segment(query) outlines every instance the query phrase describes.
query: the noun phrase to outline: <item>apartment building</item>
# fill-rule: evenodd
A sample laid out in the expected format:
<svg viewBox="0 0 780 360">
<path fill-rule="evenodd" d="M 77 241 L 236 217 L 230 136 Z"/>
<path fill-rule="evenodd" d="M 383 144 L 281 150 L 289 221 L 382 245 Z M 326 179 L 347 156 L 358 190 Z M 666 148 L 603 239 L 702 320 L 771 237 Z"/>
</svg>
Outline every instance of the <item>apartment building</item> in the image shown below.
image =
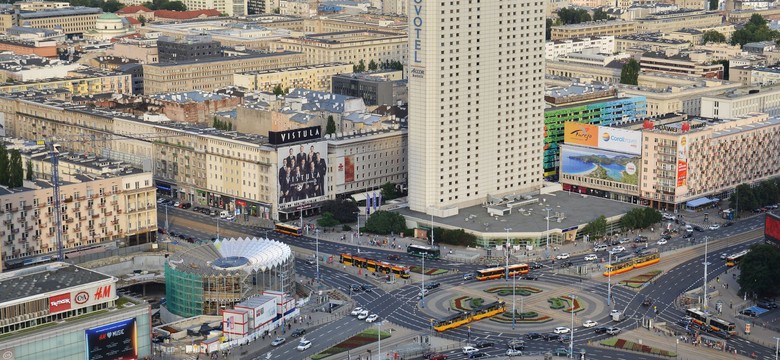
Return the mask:
<svg viewBox="0 0 780 360">
<path fill-rule="evenodd" d="M 746 86 L 771 86 L 776 84 L 780 84 L 780 68 L 773 66 L 769 67 L 757 66 L 740 66 L 730 67 L 729 72 L 729 79 L 732 81 L 737 81 Z"/>
<path fill-rule="evenodd" d="M 555 41 L 558 40 L 599 36 L 622 36 L 637 33 L 638 23 L 631 21 L 609 20 L 611 21 L 603 21 L 587 22 L 576 24 L 558 26 L 554 26 L 551 31 L 551 40 Z"/>
<path fill-rule="evenodd" d="M 692 44 L 697 45 L 702 44 L 704 33 L 711 31 L 716 31 L 722 34 L 726 37 L 726 41 L 730 41 L 732 35 L 736 30 L 734 25 L 727 24 L 725 25 L 706 27 L 693 29 L 694 28 L 685 28 L 664 34 L 665 38 L 669 39 L 686 41 Z"/>
<path fill-rule="evenodd" d="M 13 3 L 14 8 L 20 11 L 41 11 L 46 10 L 66 8 L 71 6 L 69 2 L 42 1 L 32 0 L 26 0 Z"/>
<path fill-rule="evenodd" d="M 548 76 L 568 78 L 569 79 L 580 79 L 584 80 L 589 79 L 597 82 L 608 83 L 619 83 L 622 65 L 618 63 L 611 66 L 590 65 L 586 64 L 569 62 L 558 60 L 547 60 L 545 64 L 545 71 Z"/>
<path fill-rule="evenodd" d="M 152 94 L 196 90 L 210 91 L 232 85 L 234 74 L 243 72 L 263 70 L 305 65 L 306 60 L 304 54 L 287 51 L 269 53 L 262 53 L 245 56 L 213 58 L 196 61 L 169 63 L 143 64 L 144 80 L 144 93 L 148 95 Z"/>
<path fill-rule="evenodd" d="M 183 0 L 183 2 L 189 11 L 196 10 L 208 10 L 215 9 L 220 13 L 232 17 L 245 16 L 249 14 L 247 8 L 248 4 L 247 1 L 219 0 Z"/>
<path fill-rule="evenodd" d="M 9 6 L 0 7 L 0 32 L 6 33 L 10 28 L 17 26 L 18 22 L 17 19 L 18 13 L 13 7 Z"/>
<path fill-rule="evenodd" d="M 272 92 L 278 85 L 283 89 L 301 88 L 318 91 L 330 91 L 333 76 L 340 74 L 352 74 L 353 68 L 353 64 L 343 63 L 324 63 L 326 64 L 309 65 L 294 67 L 288 67 L 258 71 L 252 71 L 233 74 L 233 85 L 254 91 Z"/>
<path fill-rule="evenodd" d="M 627 52 L 631 49 L 641 49 L 645 51 L 678 51 L 690 48 L 692 43 L 680 40 L 666 39 L 662 33 L 650 33 L 646 34 L 635 34 L 622 36 L 615 38 L 615 52 Z"/>
<path fill-rule="evenodd" d="M 304 53 L 308 65 L 337 62 L 357 64 L 362 60 L 367 66 L 372 60 L 377 63 L 383 63 L 387 61 L 398 61 L 402 63 L 406 62 L 408 47 L 408 35 L 401 33 L 370 30 L 355 30 L 342 32 L 311 34 L 303 37 L 293 38 L 284 38 L 280 40 L 280 46 L 287 51 Z"/>
<path fill-rule="evenodd" d="M 645 52 L 640 60 L 640 67 L 643 72 L 657 72 L 709 78 L 723 78 L 723 64 L 717 63 L 701 62 L 693 61 L 687 54 L 669 55 L 658 52 Z"/>
<path fill-rule="evenodd" d="M 561 56 L 576 52 L 581 52 L 586 49 L 591 48 L 597 48 L 599 53 L 615 53 L 615 36 L 596 36 L 591 38 L 580 38 L 551 41 L 546 42 L 545 47 L 545 58 L 548 60 L 554 60 Z"/>
<path fill-rule="evenodd" d="M 671 211 L 685 209 L 687 202 L 705 197 L 725 198 L 737 185 L 754 183 L 780 175 L 780 163 L 772 154 L 780 153 L 780 119 L 763 114 L 748 114 L 734 119 L 723 120 L 689 119 L 683 122 L 658 126 L 642 132 L 643 140 L 642 160 L 644 164 L 640 184 L 641 198 L 650 206 Z"/>
<path fill-rule="evenodd" d="M 36 28 L 53 29 L 61 29 L 66 35 L 83 34 L 95 29 L 96 24 L 98 17 L 102 14 L 102 10 L 98 8 L 93 8 L 76 6 L 63 8 L 42 10 L 31 12 L 20 12 L 18 15 L 18 23 L 27 26 Z"/>
<path fill-rule="evenodd" d="M 62 242 L 65 252 L 92 245 L 113 242 L 135 245 L 155 241 L 157 226 L 156 203 L 156 192 L 151 173 L 130 167 L 119 168 L 105 159 L 62 153 L 60 163 L 60 190 L 62 214 Z M 26 181 L 23 188 L 0 188 L 0 212 L 5 220 L 0 232 L 3 241 L 2 257 L 6 263 L 19 259 L 57 252 L 56 223 L 51 180 L 50 160 L 47 150 L 24 151 L 23 159 L 31 161 L 36 180 Z"/>
<path fill-rule="evenodd" d="M 332 85 L 332 93 L 337 94 L 358 97 L 362 98 L 367 106 L 384 105 L 390 105 L 408 102 L 408 92 L 407 81 L 399 79 L 401 77 L 392 75 L 400 75 L 401 71 L 389 71 L 381 73 L 349 74 L 344 74 L 333 76 Z"/>
<path fill-rule="evenodd" d="M 213 58 L 218 58 L 222 57 L 222 50 L 220 42 L 215 40 L 210 35 L 187 35 L 182 39 L 178 39 L 168 36 L 160 36 L 157 40 L 157 47 L 159 62 L 163 63 L 168 62 L 185 62 Z"/>
<path fill-rule="evenodd" d="M 84 96 L 105 93 L 132 94 L 132 75 L 118 72 L 88 69 L 70 72 L 68 77 L 62 78 L 35 80 L 24 82 L 8 82 L 0 85 L 0 93 L 12 93 L 29 91 L 34 90 L 57 89 L 64 89 L 74 96 Z"/>
<path fill-rule="evenodd" d="M 767 87 L 736 89 L 718 95 L 704 96 L 701 99 L 702 106 L 701 111 L 701 117 L 720 119 L 727 119 L 739 117 L 747 115 L 751 113 L 765 113 L 772 117 L 780 116 L 780 86 L 775 86 L 771 87 Z"/>
<path fill-rule="evenodd" d="M 318 3 L 319 2 L 315 2 L 307 0 L 279 0 L 279 12 L 281 15 L 302 17 L 307 18 L 313 17 L 317 15 Z"/>
<path fill-rule="evenodd" d="M 711 11 L 684 9 L 679 10 L 656 13 L 644 18 L 636 20 L 638 33 L 667 33 L 679 30 L 685 28 L 704 28 L 722 25 L 722 16 L 719 12 Z"/>
<path fill-rule="evenodd" d="M 647 102 L 647 116 L 659 116 L 665 114 L 679 112 L 697 116 L 701 114 L 701 97 L 716 95 L 742 86 L 742 84 L 714 79 L 692 78 L 681 78 L 674 76 L 660 74 L 653 76 L 644 74 L 640 76 L 639 86 L 617 84 L 620 93 L 630 96 L 643 96 Z"/>
<path fill-rule="evenodd" d="M 330 15 L 304 20 L 304 27 L 301 31 L 308 33 L 330 33 L 369 30 L 384 32 L 405 32 L 407 28 L 406 16 L 397 16 L 366 14 L 351 15 L 345 14 L 339 14 L 337 15 Z"/>
</svg>

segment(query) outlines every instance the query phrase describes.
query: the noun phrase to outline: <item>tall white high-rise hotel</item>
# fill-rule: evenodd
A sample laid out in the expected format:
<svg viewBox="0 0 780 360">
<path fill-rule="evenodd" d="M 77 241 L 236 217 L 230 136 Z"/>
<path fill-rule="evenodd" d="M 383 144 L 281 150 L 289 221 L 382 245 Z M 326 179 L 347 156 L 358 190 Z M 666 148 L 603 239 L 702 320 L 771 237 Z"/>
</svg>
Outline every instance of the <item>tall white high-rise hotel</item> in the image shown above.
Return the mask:
<svg viewBox="0 0 780 360">
<path fill-rule="evenodd" d="M 513 194 L 523 194 L 540 188 L 542 179 L 544 63 L 545 5 L 544 0 L 410 0 L 409 13 L 409 198 L 411 210 L 442 216 L 457 215 L 458 209 L 487 202 L 489 196 L 498 197 Z"/>
</svg>

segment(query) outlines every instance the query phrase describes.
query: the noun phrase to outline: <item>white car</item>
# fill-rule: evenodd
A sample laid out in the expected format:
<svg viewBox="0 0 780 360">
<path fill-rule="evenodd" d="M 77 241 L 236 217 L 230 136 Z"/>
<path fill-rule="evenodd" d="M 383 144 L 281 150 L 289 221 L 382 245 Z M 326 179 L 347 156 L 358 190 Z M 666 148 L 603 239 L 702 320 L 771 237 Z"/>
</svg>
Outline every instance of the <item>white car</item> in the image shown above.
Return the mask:
<svg viewBox="0 0 780 360">
<path fill-rule="evenodd" d="M 363 312 L 363 309 L 360 307 L 356 307 L 356 308 L 352 310 L 350 314 L 353 316 L 357 316 L 360 315 L 361 312 Z"/>
<path fill-rule="evenodd" d="M 729 255 L 726 253 L 721 253 L 720 255 L 720 259 L 725 260 L 727 259 Z"/>
<path fill-rule="evenodd" d="M 570 332 L 570 329 L 566 327 L 557 327 L 552 331 L 556 334 L 566 334 Z"/>
<path fill-rule="evenodd" d="M 611 254 L 615 254 L 620 253 L 624 251 L 625 251 L 625 247 L 621 246 L 614 246 L 610 251 Z"/>
<path fill-rule="evenodd" d="M 712 224 L 709 226 L 709 230 L 716 230 L 720 228 L 720 224 Z"/>
<path fill-rule="evenodd" d="M 591 320 L 587 320 L 583 322 L 582 326 L 586 328 L 588 328 L 593 327 L 598 325 L 599 324 L 595 321 Z"/>
<path fill-rule="evenodd" d="M 509 349 L 506 351 L 506 355 L 509 356 L 513 356 L 517 355 L 518 356 L 522 356 L 522 352 L 521 350 Z"/>
<path fill-rule="evenodd" d="M 363 310 L 358 316 L 357 318 L 360 320 L 364 320 L 368 318 L 369 314 L 369 311 L 367 310 Z"/>
<path fill-rule="evenodd" d="M 661 239 L 657 241 L 657 244 L 660 245 L 664 245 L 668 243 L 669 242 L 665 239 Z"/>
<path fill-rule="evenodd" d="M 568 253 L 562 253 L 558 255 L 557 254 L 556 259 L 561 260 L 567 259 L 570 258 L 570 254 Z"/>
<path fill-rule="evenodd" d="M 283 337 L 277 337 L 272 341 L 271 345 L 275 347 L 280 345 L 284 343 L 287 340 Z"/>
<path fill-rule="evenodd" d="M 302 339 L 301 340 L 296 348 L 298 351 L 302 351 L 306 350 L 312 346 L 312 342 L 308 340 Z"/>
<path fill-rule="evenodd" d="M 622 311 L 615 309 L 610 311 L 610 316 L 617 315 L 623 314 L 622 313 Z"/>
<path fill-rule="evenodd" d="M 594 261 L 598 259 L 598 256 L 595 254 L 589 254 L 584 257 L 585 262 L 586 261 Z"/>
<path fill-rule="evenodd" d="M 471 346 L 466 346 L 462 348 L 462 353 L 468 355 L 479 352 L 479 349 L 476 348 Z"/>
<path fill-rule="evenodd" d="M 366 322 L 371 323 L 375 322 L 378 318 L 378 315 L 376 314 L 371 314 L 366 318 Z"/>
</svg>

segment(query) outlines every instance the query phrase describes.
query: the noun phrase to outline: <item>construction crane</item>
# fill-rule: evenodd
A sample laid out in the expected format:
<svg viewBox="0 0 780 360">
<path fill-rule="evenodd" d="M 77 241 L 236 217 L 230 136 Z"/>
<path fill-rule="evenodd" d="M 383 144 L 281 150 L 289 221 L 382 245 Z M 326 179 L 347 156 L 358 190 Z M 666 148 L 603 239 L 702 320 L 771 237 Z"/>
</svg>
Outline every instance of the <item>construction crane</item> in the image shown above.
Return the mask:
<svg viewBox="0 0 780 360">
<path fill-rule="evenodd" d="M 59 168 L 59 159 L 61 143 L 66 143 L 90 141 L 102 141 L 104 142 L 122 140 L 138 140 L 147 141 L 152 139 L 184 136 L 184 134 L 180 135 L 161 135 L 156 133 L 148 134 L 140 133 L 142 134 L 122 135 L 118 135 L 114 134 L 99 138 L 94 135 L 57 138 L 52 138 L 48 140 L 36 140 L 34 144 L 44 146 L 48 151 L 51 164 L 51 176 L 53 191 L 53 201 L 55 208 L 56 226 L 56 230 L 55 234 L 57 247 L 57 255 L 58 261 L 64 261 L 64 248 L 62 240 L 62 213 L 60 191 Z"/>
</svg>

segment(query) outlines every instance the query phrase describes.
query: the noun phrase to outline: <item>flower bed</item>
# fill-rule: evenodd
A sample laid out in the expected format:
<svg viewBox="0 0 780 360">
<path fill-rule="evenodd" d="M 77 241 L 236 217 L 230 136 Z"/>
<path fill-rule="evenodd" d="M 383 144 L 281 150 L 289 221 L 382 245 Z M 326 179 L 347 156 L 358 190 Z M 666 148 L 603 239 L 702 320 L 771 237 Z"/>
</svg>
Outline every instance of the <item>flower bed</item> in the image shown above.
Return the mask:
<svg viewBox="0 0 780 360">
<path fill-rule="evenodd" d="M 470 310 L 470 307 L 466 307 L 468 306 L 464 303 L 470 303 L 471 298 L 467 296 L 462 296 L 451 300 L 451 308 L 457 310 L 463 311 Z"/>
<path fill-rule="evenodd" d="M 470 301 L 470 307 L 473 309 L 477 308 L 483 305 L 484 303 L 484 299 L 480 298 L 471 298 Z"/>
<path fill-rule="evenodd" d="M 529 296 L 533 294 L 542 292 L 542 290 L 537 288 L 526 286 L 516 286 L 515 289 L 515 294 L 522 296 Z M 502 287 L 495 287 L 484 290 L 486 292 L 491 293 L 495 293 L 500 296 L 509 296 L 513 295 L 512 287 L 500 286 Z"/>
<path fill-rule="evenodd" d="M 550 305 L 550 308 L 556 310 L 565 308 L 567 304 L 566 301 L 565 301 L 560 298 L 550 298 L 547 300 Z"/>
<path fill-rule="evenodd" d="M 631 278 L 620 282 L 621 285 L 625 285 L 633 288 L 637 288 L 642 286 L 656 277 L 663 272 L 659 270 L 654 270 Z"/>
<path fill-rule="evenodd" d="M 434 268 L 430 268 L 426 267 L 425 275 L 440 275 L 448 272 L 450 271 L 446 269 Z M 422 273 L 422 268 L 418 266 L 410 266 L 410 271 L 416 273 Z"/>
<path fill-rule="evenodd" d="M 383 340 L 391 336 L 389 332 L 382 331 L 380 335 L 377 329 L 369 328 L 360 333 L 345 340 L 319 353 L 312 356 L 312 360 L 317 360 L 336 354 L 344 352 L 369 344 L 376 342 L 380 336 L 382 340 Z"/>
<path fill-rule="evenodd" d="M 665 350 L 645 345 L 640 344 L 622 339 L 616 338 L 612 338 L 604 340 L 599 344 L 606 346 L 626 350 L 645 353 L 660 356 L 671 357 L 675 357 L 678 355 L 674 352 Z"/>
<path fill-rule="evenodd" d="M 564 309 L 563 311 L 568 313 L 575 312 L 575 313 L 580 312 L 584 310 L 584 308 L 576 298 L 572 300 L 569 296 L 562 296 L 561 299 L 565 300 L 570 306 Z"/>
<path fill-rule="evenodd" d="M 515 318 L 515 323 L 542 323 L 552 321 L 552 319 L 548 316 L 539 316 L 539 314 L 535 312 L 525 312 L 523 313 L 516 313 Z M 491 320 L 502 323 L 512 323 L 512 311 L 508 312 L 505 312 L 497 316 L 491 318 Z"/>
</svg>

